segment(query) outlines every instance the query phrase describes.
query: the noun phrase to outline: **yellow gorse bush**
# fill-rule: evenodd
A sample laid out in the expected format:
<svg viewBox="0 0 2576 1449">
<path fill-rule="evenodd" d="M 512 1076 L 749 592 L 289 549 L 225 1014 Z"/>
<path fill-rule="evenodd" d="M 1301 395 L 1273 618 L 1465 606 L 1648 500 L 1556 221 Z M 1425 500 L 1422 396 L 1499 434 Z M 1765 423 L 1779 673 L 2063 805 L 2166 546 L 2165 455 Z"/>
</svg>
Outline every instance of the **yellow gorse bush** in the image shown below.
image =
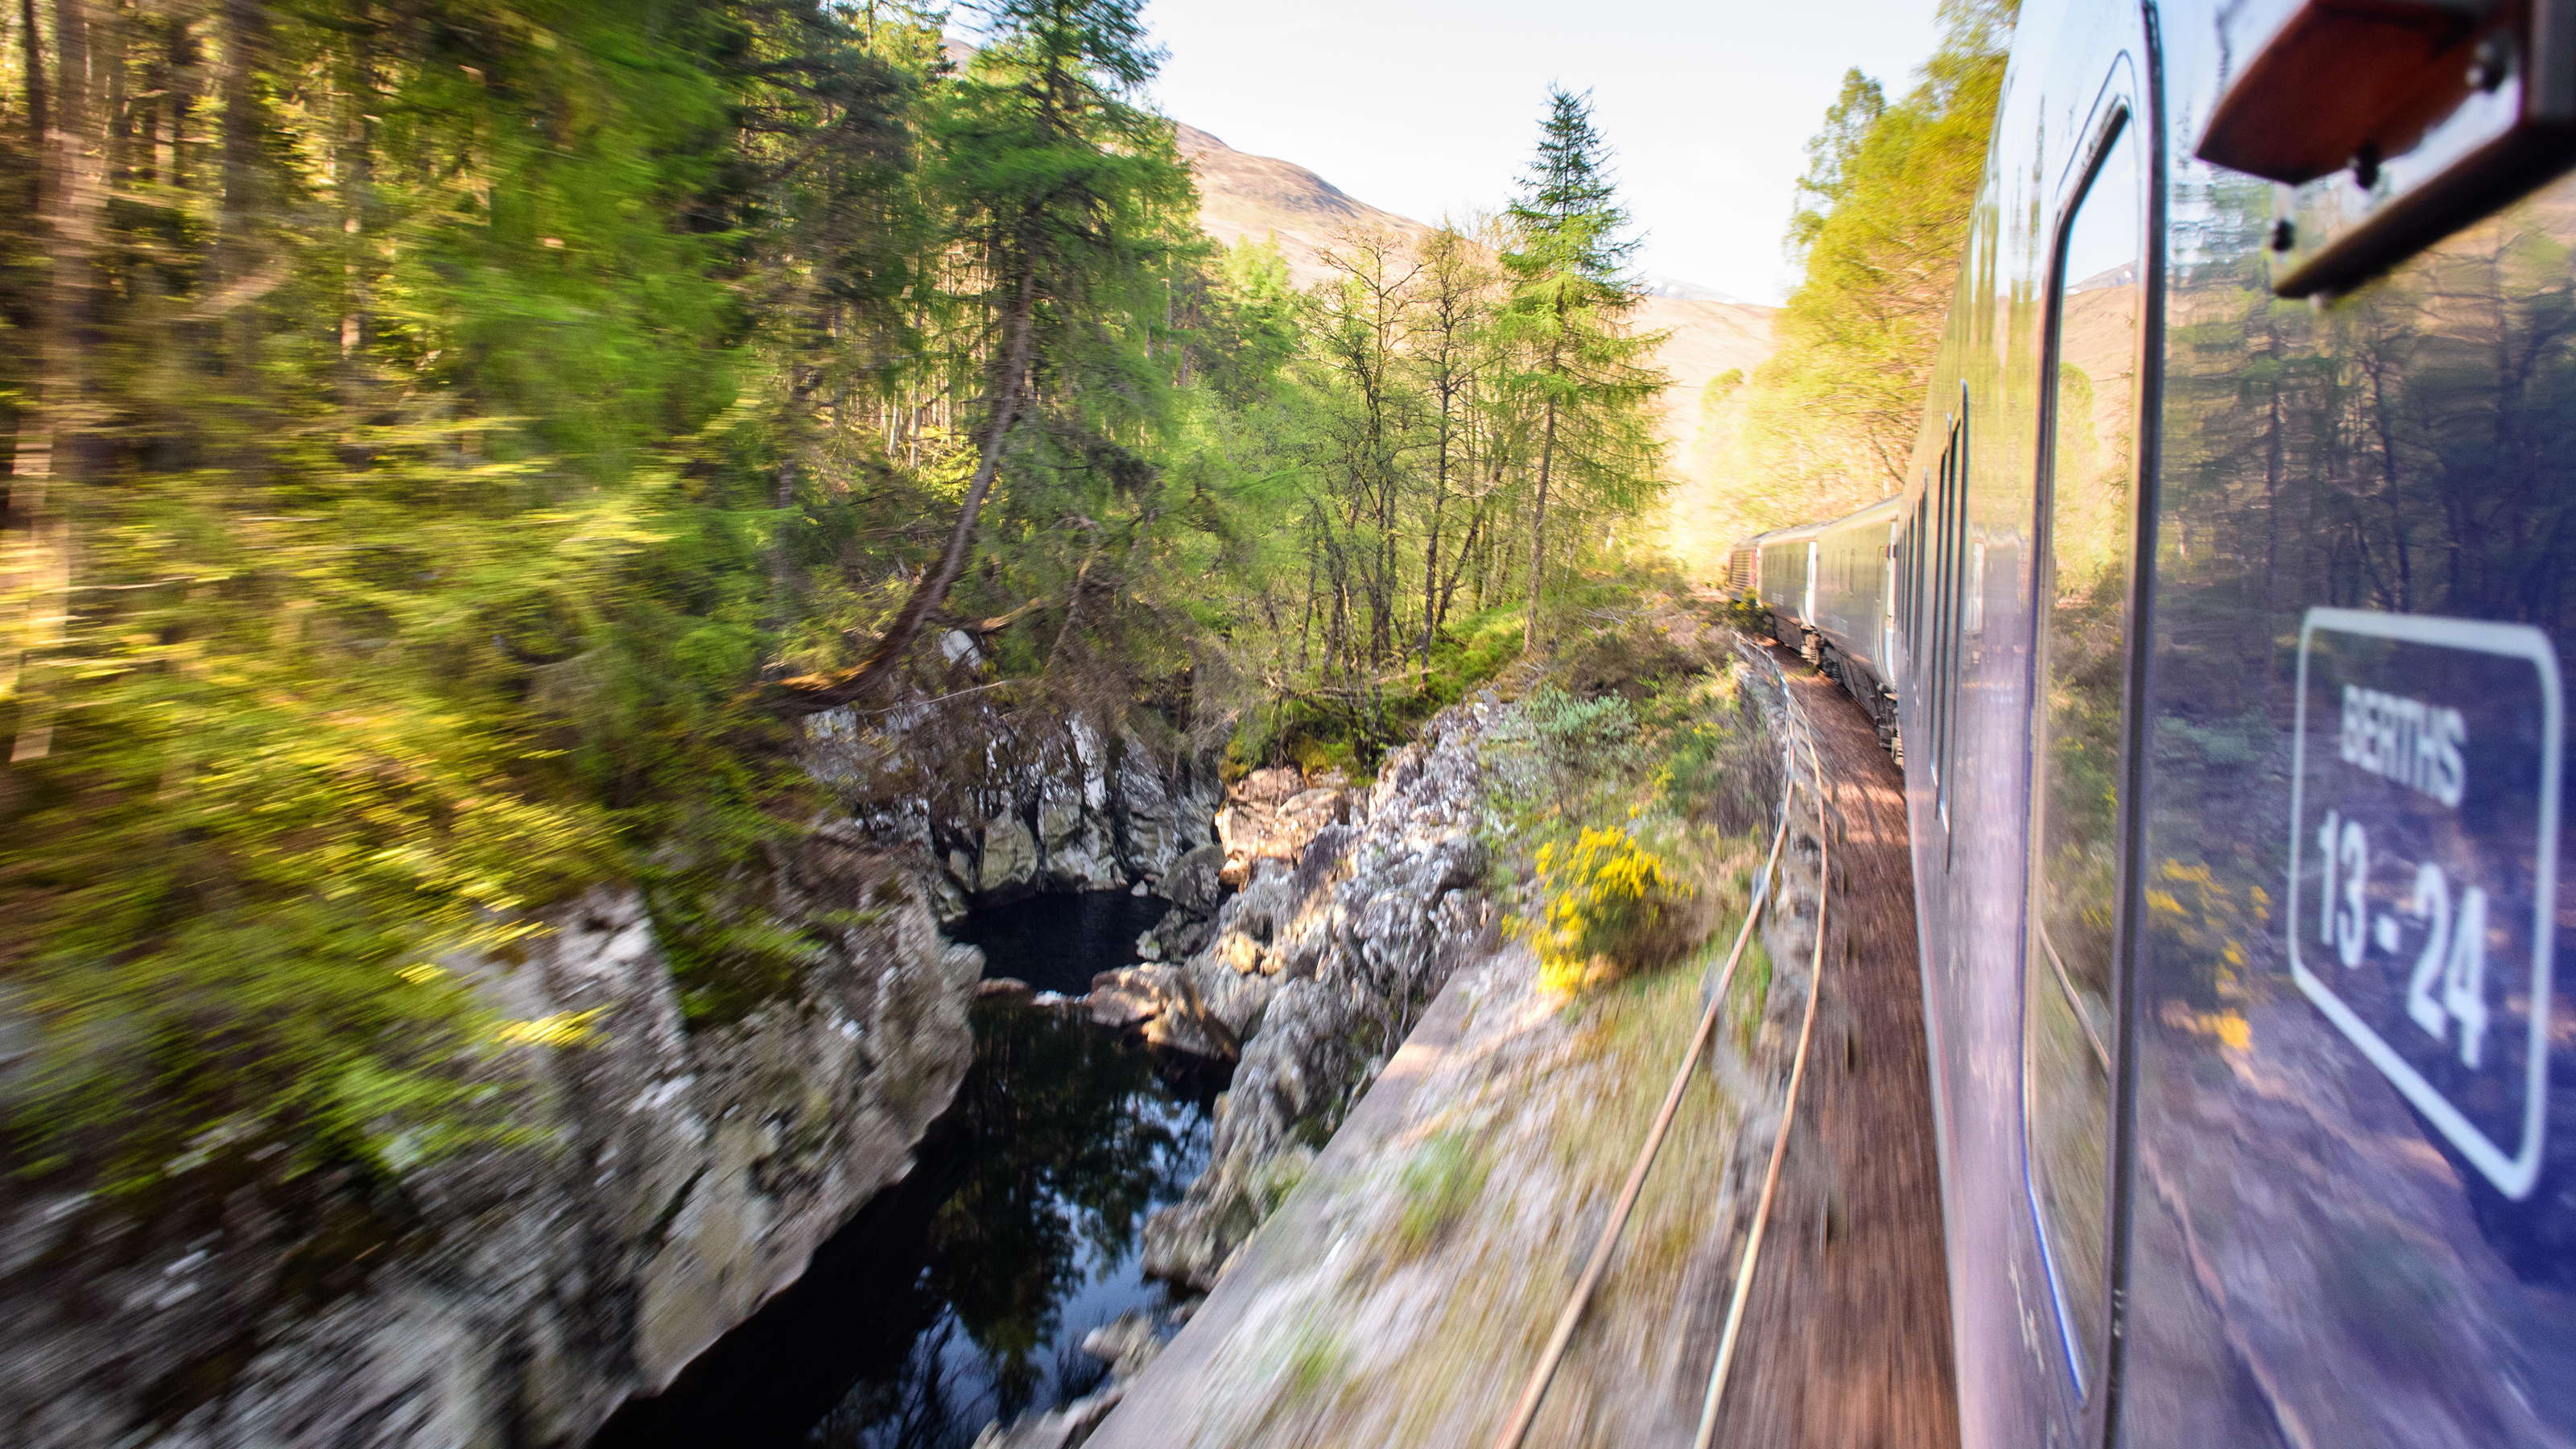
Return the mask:
<svg viewBox="0 0 2576 1449">
<path fill-rule="evenodd" d="M 1674 908 L 1693 894 L 1689 885 L 1676 879 L 1663 860 L 1624 831 L 1586 828 L 1568 850 L 1544 844 L 1536 855 L 1543 908 L 1533 942 L 1542 967 L 1542 984 L 1551 991 L 1566 991 L 1646 963 L 1667 951 L 1673 943 Z"/>
<path fill-rule="evenodd" d="M 582 1011 L 558 1013 L 539 1018 L 501 1022 L 489 1032 L 490 1039 L 502 1046 L 568 1047 L 588 1044 L 598 1034 L 594 1021 L 605 1013 L 606 1007 Z"/>
</svg>

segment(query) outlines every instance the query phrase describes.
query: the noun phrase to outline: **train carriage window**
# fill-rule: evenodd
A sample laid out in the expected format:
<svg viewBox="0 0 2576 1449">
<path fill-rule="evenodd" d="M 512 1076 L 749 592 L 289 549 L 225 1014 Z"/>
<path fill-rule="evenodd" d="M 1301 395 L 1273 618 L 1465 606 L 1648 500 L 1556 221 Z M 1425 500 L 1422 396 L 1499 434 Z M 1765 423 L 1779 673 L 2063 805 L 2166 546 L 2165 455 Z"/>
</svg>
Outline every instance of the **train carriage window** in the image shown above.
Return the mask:
<svg viewBox="0 0 2576 1449">
<path fill-rule="evenodd" d="M 2114 987 L 2121 889 L 2125 715 L 2132 608 L 2142 216 L 2133 127 L 2118 123 L 2061 237 L 2051 330 L 2054 367 L 2047 474 L 2040 489 L 2037 605 L 2035 609 L 2031 901 L 2024 971 L 2025 1073 L 2031 1186 L 2079 1387 L 2088 1395 L 2099 1376 L 2109 1322 L 2107 1237 Z"/>
</svg>

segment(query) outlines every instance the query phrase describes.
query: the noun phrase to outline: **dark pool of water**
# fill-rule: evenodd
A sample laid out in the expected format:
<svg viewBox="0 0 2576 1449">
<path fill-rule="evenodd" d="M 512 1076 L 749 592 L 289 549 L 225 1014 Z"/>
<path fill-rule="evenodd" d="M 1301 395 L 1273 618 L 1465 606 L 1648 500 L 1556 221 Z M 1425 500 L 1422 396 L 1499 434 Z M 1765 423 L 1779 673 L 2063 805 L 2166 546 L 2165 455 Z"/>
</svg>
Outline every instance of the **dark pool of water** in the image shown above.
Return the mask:
<svg viewBox="0 0 2576 1449">
<path fill-rule="evenodd" d="M 976 912 L 951 928 L 952 938 L 984 949 L 987 978 L 1014 977 L 1036 988 L 1077 996 L 1088 992 L 1093 974 L 1139 961 L 1133 946 L 1138 936 L 1161 921 L 1171 902 L 1157 895 L 1137 896 L 1116 890 L 1037 895 L 1006 906 Z"/>
<path fill-rule="evenodd" d="M 974 1006 L 975 1058 L 954 1106 L 923 1145 L 920 1167 L 820 1250 L 806 1276 L 691 1366 L 665 1395 L 627 1405 L 593 1443 L 600 1449 L 658 1446 L 814 1446 L 818 1449 L 966 1449 L 987 1421 L 1056 1407 L 1099 1386 L 1103 1369 L 1078 1350 L 1085 1333 L 1133 1308 L 1168 1309 L 1169 1293 L 1139 1272 L 1139 1235 L 1146 1215 L 1178 1197 L 1208 1159 L 1211 1105 L 1223 1075 L 1195 1059 L 1157 1055 L 1076 1015 L 1005 997 Z M 1133 961 L 1132 939 L 1161 915 L 1162 902 L 1041 896 L 976 919 L 958 936 L 988 946 L 989 972 L 1079 992 L 1093 973 Z"/>
</svg>

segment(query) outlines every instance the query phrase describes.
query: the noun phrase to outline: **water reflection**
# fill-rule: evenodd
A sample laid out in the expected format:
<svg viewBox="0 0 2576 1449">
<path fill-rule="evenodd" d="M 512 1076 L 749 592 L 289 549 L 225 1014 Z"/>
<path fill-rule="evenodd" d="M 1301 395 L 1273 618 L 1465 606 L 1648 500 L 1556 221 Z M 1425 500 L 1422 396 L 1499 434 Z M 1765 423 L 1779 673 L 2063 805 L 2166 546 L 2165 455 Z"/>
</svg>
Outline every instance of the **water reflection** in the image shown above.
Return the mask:
<svg viewBox="0 0 2576 1449">
<path fill-rule="evenodd" d="M 806 1441 L 839 1449 L 886 1449 L 968 1442 L 988 1419 L 1055 1407 L 1095 1387 L 1098 1367 L 1077 1349 L 1082 1334 L 1132 1308 L 1165 1307 L 1160 1288 L 1146 1285 L 1137 1270 L 1138 1233 L 1148 1212 L 1179 1197 L 1208 1157 L 1206 1100 L 1161 1078 L 1151 1058 L 1085 1022 L 1005 1000 L 978 1007 L 978 1059 L 960 1095 L 972 1136 L 973 1169 L 927 1224 L 920 1287 L 943 1307 L 902 1362 L 863 1376 Z"/>
<path fill-rule="evenodd" d="M 1224 1084 L 1201 1063 L 1157 1057 L 1072 1015 L 1007 998 L 975 1006 L 976 1060 L 914 1177 L 826 1247 L 805 1279 L 709 1353 L 662 1398 L 629 1406 L 596 1442 L 600 1446 L 800 1445 L 847 1449 L 964 1449 L 990 1419 L 1056 1407 L 1097 1387 L 1102 1370 L 1077 1347 L 1087 1331 L 1133 1308 L 1165 1309 L 1166 1290 L 1141 1278 L 1138 1236 L 1147 1213 L 1179 1196 L 1207 1160 L 1213 1095 Z"/>
<path fill-rule="evenodd" d="M 2540 627 L 2565 659 L 2576 602 L 2576 189 L 2568 179 L 2442 242 L 2329 308 L 2281 302 L 2269 289 L 2270 186 L 2185 169 L 2171 194 L 2176 250 L 2166 302 L 2149 805 L 2141 862 L 2139 1109 L 2122 1420 L 2141 1442 L 2276 1441 L 2284 1424 L 2314 1444 L 2567 1443 L 2576 1418 L 2576 1300 L 2566 1279 L 2576 1227 L 2576 1134 L 2553 1131 L 2539 1191 L 2507 1199 L 2291 979 L 2290 935 L 2316 931 L 2326 879 L 2312 844 L 2300 864 L 2300 919 L 2289 919 L 2291 841 L 2316 839 L 2294 819 L 2290 785 L 2306 764 L 2295 731 L 2302 629 L 2316 605 Z M 2392 927 L 2411 923 L 2417 865 L 2376 834 L 2356 844 L 2362 895 Z M 2376 946 L 2333 967 L 2337 992 L 2393 998 L 2418 980 L 2419 953 Z M 2529 878 L 2537 841 L 2467 815 L 2487 884 Z M 2545 1086 L 2553 1129 L 2576 1102 L 2570 1006 L 2544 997 L 2554 1051 Z M 2493 772 L 2514 759 L 2501 733 L 2480 730 L 2470 769 Z M 2447 1049 L 2397 1009 L 2398 1047 L 2424 1060 Z M 2403 692 L 2474 709 L 2485 701 L 2426 674 Z M 2529 1018 L 2535 992 L 2491 991 L 2497 1019 Z"/>
</svg>

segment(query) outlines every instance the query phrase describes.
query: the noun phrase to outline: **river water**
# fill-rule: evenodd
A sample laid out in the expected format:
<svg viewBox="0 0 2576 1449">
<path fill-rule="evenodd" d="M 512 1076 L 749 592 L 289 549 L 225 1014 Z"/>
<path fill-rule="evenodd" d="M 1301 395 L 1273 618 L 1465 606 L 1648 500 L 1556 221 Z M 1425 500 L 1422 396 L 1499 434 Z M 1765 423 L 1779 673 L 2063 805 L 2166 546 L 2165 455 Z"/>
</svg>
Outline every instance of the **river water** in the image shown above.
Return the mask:
<svg viewBox="0 0 2576 1449">
<path fill-rule="evenodd" d="M 1084 1334 L 1132 1309 L 1168 1310 L 1168 1290 L 1143 1278 L 1138 1265 L 1140 1231 L 1149 1212 L 1178 1198 L 1206 1163 L 1219 1067 L 1150 1051 L 1067 1011 L 1006 996 L 974 1005 L 975 1058 L 953 1108 L 923 1145 L 920 1167 L 820 1250 L 805 1277 L 702 1357 L 664 1396 L 629 1404 L 593 1442 L 597 1449 L 661 1446 L 815 1446 L 819 1449 L 965 1449 L 989 1420 L 1054 1408 L 1099 1386 L 1103 1368 L 1078 1350 Z M 1036 897 L 969 917 L 955 935 L 987 950 L 987 977 L 1011 977 L 1070 995 L 1085 991 L 1093 973 L 1134 962 L 1133 940 L 1167 908 L 1160 898 L 1096 892 Z"/>
</svg>

